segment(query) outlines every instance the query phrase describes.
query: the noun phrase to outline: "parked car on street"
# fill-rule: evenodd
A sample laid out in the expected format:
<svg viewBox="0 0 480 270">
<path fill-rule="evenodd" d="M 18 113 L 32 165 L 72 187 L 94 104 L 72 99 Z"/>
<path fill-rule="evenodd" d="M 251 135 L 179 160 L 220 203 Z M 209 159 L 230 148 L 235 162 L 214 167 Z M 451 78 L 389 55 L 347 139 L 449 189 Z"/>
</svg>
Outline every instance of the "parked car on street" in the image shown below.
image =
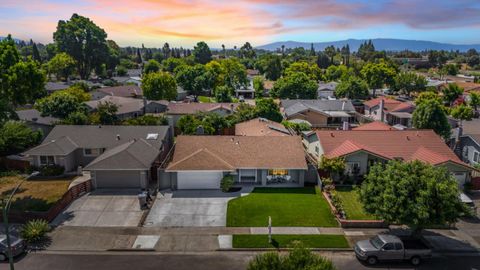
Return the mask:
<svg viewBox="0 0 480 270">
<path fill-rule="evenodd" d="M 25 252 L 26 246 L 26 245 L 23 239 L 10 235 L 11 250 L 14 257 L 19 255 Z M 8 251 L 6 235 L 4 234 L 0 234 L 0 261 L 4 261 L 8 259 Z"/>
<path fill-rule="evenodd" d="M 380 261 L 409 261 L 414 265 L 419 265 L 423 259 L 431 258 L 432 251 L 420 240 L 416 239 L 402 239 L 393 235 L 380 234 L 368 240 L 358 241 L 355 245 L 354 251 L 358 259 L 366 262 L 371 265 L 375 265 Z"/>
</svg>

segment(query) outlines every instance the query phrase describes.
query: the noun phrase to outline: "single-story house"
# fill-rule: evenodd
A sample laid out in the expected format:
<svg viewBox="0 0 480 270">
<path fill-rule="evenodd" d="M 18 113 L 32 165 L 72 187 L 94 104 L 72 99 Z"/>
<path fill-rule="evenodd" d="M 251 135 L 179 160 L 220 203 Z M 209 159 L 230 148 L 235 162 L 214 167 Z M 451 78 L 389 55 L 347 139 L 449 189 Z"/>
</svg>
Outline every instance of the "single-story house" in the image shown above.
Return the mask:
<svg viewBox="0 0 480 270">
<path fill-rule="evenodd" d="M 95 188 L 146 188 L 149 182 L 157 179 L 157 165 L 164 160 L 172 144 L 173 139 L 168 126 L 115 126 L 57 125 L 50 133 L 41 144 L 25 152 L 27 158 L 33 166 L 56 165 L 63 166 L 66 172 L 73 172 L 81 170 L 90 171 Z"/>
<path fill-rule="evenodd" d="M 147 113 L 161 113 L 167 110 L 168 101 L 158 100 L 160 101 L 154 101 L 143 99 L 131 98 L 115 96 L 110 96 L 108 95 L 98 100 L 94 100 L 85 102 L 85 103 L 91 112 L 95 111 L 101 103 L 109 102 L 115 104 L 118 108 L 116 115 L 122 120 L 136 117 L 141 116 Z"/>
<path fill-rule="evenodd" d="M 91 92 L 92 100 L 98 100 L 106 96 L 113 96 L 131 98 L 142 98 L 143 96 L 143 92 L 141 88 L 139 86 L 135 85 L 122 85 L 124 86 L 119 86 L 109 87 L 99 88 Z"/>
<path fill-rule="evenodd" d="M 329 158 L 344 157 L 346 162 L 346 173 L 352 175 L 363 175 L 368 173 L 370 166 L 377 162 L 385 162 L 389 160 L 402 160 L 406 161 L 419 160 L 435 166 L 445 166 L 456 178 L 460 187 L 470 180 L 470 174 L 472 168 L 460 160 L 455 154 L 433 130 L 392 130 L 388 131 L 384 130 L 362 130 L 332 131 L 324 130 L 309 133 L 304 135 L 304 143 L 309 153 L 319 158 L 324 155 Z"/>
<path fill-rule="evenodd" d="M 376 121 L 385 122 L 392 126 L 397 125 L 401 125 L 408 128 L 412 127 L 412 114 L 415 108 L 413 104 L 393 99 L 383 97 L 379 97 L 374 99 L 366 101 L 364 104 L 364 115 Z"/>
<path fill-rule="evenodd" d="M 317 91 L 317 95 L 318 99 L 331 99 L 335 97 L 335 91 L 338 84 L 337 82 L 329 82 L 327 83 L 323 82 L 319 82 Z"/>
<path fill-rule="evenodd" d="M 314 127 L 337 127 L 342 126 L 344 122 L 352 123 L 355 119 L 355 109 L 351 101 L 347 100 L 299 100 L 281 100 L 280 104 L 282 115 L 283 113 L 285 119 L 290 120 L 295 119 L 306 120 Z"/>
<path fill-rule="evenodd" d="M 248 78 L 248 80 L 247 84 L 239 87 L 240 88 L 235 89 L 235 96 L 237 97 L 242 96 L 245 98 L 251 98 L 251 99 L 255 98 L 255 90 L 253 86 L 253 80 L 252 78 Z"/>
<path fill-rule="evenodd" d="M 169 123 L 172 127 L 176 127 L 177 122 L 180 117 L 187 115 L 195 114 L 199 112 L 213 112 L 223 116 L 233 113 L 239 104 L 237 103 L 202 103 L 194 102 L 182 103 L 170 102 L 167 109 L 166 113 Z"/>
<path fill-rule="evenodd" d="M 474 165 L 480 164 L 480 134 L 469 134 L 467 135 L 462 135 L 460 138 L 460 145 L 459 149 L 461 150 L 461 154 L 459 155 L 464 162 L 469 164 Z"/>
<path fill-rule="evenodd" d="M 16 111 L 17 117 L 18 115 L 19 120 L 25 121 L 25 122 L 31 129 L 36 130 L 41 130 L 44 138 L 48 135 L 53 128 L 56 123 L 60 121 L 60 119 L 54 117 L 46 116 L 41 116 L 41 114 L 38 110 L 34 109 L 29 109 L 27 110 L 22 110 Z"/>
<path fill-rule="evenodd" d="M 287 129 L 280 123 L 263 118 L 257 118 L 239 123 L 235 125 L 235 135 L 240 136 L 291 136 L 291 132 Z"/>
<path fill-rule="evenodd" d="M 177 136 L 173 158 L 160 179 L 160 186 L 176 189 L 219 189 L 223 176 L 232 175 L 236 184 L 243 184 L 267 186 L 303 186 L 305 174 L 308 169 L 303 146 L 299 137 L 293 136 Z"/>
</svg>

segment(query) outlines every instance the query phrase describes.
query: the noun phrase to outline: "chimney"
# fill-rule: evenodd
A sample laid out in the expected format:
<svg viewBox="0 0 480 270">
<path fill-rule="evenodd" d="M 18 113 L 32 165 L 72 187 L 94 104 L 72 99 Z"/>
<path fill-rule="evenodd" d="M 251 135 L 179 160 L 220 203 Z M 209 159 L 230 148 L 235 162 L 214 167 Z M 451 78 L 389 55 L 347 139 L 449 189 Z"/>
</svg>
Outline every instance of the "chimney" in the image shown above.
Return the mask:
<svg viewBox="0 0 480 270">
<path fill-rule="evenodd" d="M 379 109 L 380 111 L 380 118 L 381 122 L 384 122 L 384 101 L 383 97 L 380 101 Z"/>
<path fill-rule="evenodd" d="M 343 124 L 343 125 L 342 129 L 345 130 L 349 130 L 350 128 L 349 122 L 348 121 L 344 121 Z"/>
<path fill-rule="evenodd" d="M 116 136 L 116 140 L 120 140 L 120 135 L 118 133 Z"/>
</svg>

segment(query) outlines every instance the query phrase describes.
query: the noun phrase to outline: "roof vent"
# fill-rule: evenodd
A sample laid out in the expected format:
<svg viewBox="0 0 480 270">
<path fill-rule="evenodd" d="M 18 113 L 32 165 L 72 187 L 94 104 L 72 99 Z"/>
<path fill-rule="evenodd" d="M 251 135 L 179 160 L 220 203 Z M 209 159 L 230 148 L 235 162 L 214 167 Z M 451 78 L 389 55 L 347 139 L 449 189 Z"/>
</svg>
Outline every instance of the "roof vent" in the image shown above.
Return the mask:
<svg viewBox="0 0 480 270">
<path fill-rule="evenodd" d="M 409 140 L 410 140 L 410 138 L 407 134 L 406 139 Z"/>
<path fill-rule="evenodd" d="M 148 133 L 146 139 L 149 140 L 157 140 L 159 135 L 158 133 Z"/>
<path fill-rule="evenodd" d="M 120 135 L 118 133 L 116 136 L 117 141 L 118 140 L 120 140 Z"/>
<path fill-rule="evenodd" d="M 333 132 L 330 133 L 331 137 L 335 137 L 334 136 Z"/>
</svg>

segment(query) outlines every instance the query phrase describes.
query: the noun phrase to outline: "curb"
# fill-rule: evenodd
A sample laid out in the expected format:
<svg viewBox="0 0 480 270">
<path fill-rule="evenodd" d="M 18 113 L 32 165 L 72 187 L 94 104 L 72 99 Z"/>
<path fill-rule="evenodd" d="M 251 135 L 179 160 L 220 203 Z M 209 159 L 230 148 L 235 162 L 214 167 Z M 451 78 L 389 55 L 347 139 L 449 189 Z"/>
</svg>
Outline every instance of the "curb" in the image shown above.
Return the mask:
<svg viewBox="0 0 480 270">
<path fill-rule="evenodd" d="M 105 251 L 114 252 L 153 252 L 157 251 L 153 248 L 114 248 L 112 249 L 108 249 Z"/>
<path fill-rule="evenodd" d="M 215 251 L 287 251 L 294 250 L 291 248 L 227 248 L 223 249 L 218 249 Z M 352 248 L 309 248 L 309 250 L 314 251 L 322 251 L 341 252 L 347 252 L 354 251 L 354 249 Z"/>
</svg>

